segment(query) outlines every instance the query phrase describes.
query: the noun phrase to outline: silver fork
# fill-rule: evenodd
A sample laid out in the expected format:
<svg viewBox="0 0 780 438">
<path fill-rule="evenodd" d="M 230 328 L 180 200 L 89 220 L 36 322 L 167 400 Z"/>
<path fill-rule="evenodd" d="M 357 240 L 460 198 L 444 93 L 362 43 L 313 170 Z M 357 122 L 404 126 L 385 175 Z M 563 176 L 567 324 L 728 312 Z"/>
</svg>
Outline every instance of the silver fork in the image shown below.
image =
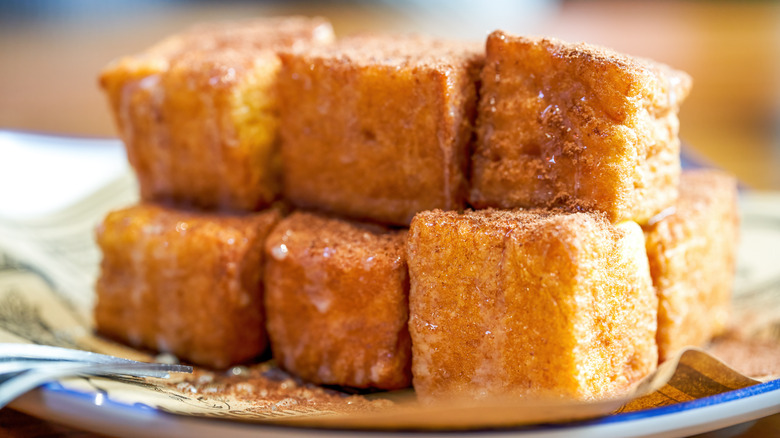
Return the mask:
<svg viewBox="0 0 780 438">
<path fill-rule="evenodd" d="M 0 343 L 0 409 L 19 396 L 47 382 L 65 377 L 85 375 L 102 376 L 116 375 L 144 377 L 170 378 L 169 372 L 191 373 L 193 369 L 189 366 L 173 364 L 146 363 L 95 353 L 51 346 L 28 344 Z"/>
</svg>

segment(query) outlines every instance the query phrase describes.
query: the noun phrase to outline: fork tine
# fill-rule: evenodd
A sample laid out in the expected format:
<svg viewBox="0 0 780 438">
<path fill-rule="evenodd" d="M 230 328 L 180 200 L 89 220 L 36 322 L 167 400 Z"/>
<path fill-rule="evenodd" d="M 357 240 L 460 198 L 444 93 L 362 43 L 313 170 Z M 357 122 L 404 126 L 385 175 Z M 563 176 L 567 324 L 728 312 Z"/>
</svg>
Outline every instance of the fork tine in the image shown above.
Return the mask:
<svg viewBox="0 0 780 438">
<path fill-rule="evenodd" d="M 6 343 L 0 343 L 0 361 L 25 359 L 42 360 L 75 361 L 79 362 L 102 363 L 144 363 L 127 359 L 96 353 L 85 351 L 44 345 L 30 344 Z"/>
<path fill-rule="evenodd" d="M 24 371 L 34 370 L 67 365 L 84 366 L 95 366 L 96 364 L 81 362 L 66 362 L 44 361 L 16 360 L 0 361 L 0 378 L 6 374 L 18 373 Z M 148 377 L 158 377 L 163 378 L 167 377 L 169 372 L 173 372 L 192 373 L 192 367 L 175 364 L 165 364 L 147 363 L 137 362 L 139 363 L 121 364 L 98 364 L 101 365 L 109 365 L 128 368 L 132 367 L 136 369 L 148 369 Z"/>
<path fill-rule="evenodd" d="M 117 374 L 140 377 L 148 377 L 169 378 L 169 372 L 181 372 L 190 373 L 194 370 L 189 366 L 173 364 L 145 363 L 96 353 L 44 345 L 0 343 L 0 409 L 20 395 L 46 382 L 67 376 L 82 375 L 106 375 Z"/>
<path fill-rule="evenodd" d="M 25 360 L 9 360 L 0 362 L 0 377 L 6 374 L 16 373 L 32 369 L 37 368 L 48 366 L 52 366 L 52 361 L 42 362 L 32 362 Z"/>
<path fill-rule="evenodd" d="M 168 372 L 192 372 L 192 367 L 177 365 L 138 363 L 140 364 L 86 364 L 75 362 L 54 364 L 25 372 L 0 384 L 0 408 L 5 406 L 19 396 L 49 381 L 68 376 L 83 375 L 96 375 L 101 376 L 118 374 L 139 377 L 158 377 L 165 378 L 169 377 Z"/>
</svg>

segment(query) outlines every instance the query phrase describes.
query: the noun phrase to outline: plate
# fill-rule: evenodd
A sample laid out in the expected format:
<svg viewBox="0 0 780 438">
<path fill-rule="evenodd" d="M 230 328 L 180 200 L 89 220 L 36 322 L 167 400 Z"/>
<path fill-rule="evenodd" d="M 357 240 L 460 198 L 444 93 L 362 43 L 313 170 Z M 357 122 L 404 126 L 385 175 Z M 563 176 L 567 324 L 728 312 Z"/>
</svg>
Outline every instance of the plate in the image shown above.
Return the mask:
<svg viewBox="0 0 780 438">
<path fill-rule="evenodd" d="M 100 205 L 89 205 L 92 210 L 131 202 L 134 196 L 124 197 L 115 194 L 135 193 L 136 188 L 122 178 L 128 171 L 120 144 L 115 141 L 66 139 L 0 131 L 0 147 L 0 160 L 7 168 L 28 169 L 14 174 L 0 172 L 0 185 L 28 190 L 23 199 L 35 199 L 39 203 L 26 205 L 14 210 L 0 210 L 0 218 L 27 225 L 26 236 L 40 235 L 33 226 L 51 226 L 47 223 L 53 216 L 58 224 L 65 215 L 72 219 L 76 214 L 90 216 L 85 208 L 51 212 L 52 206 L 67 210 L 69 205 L 98 200 Z M 12 407 L 33 416 L 98 433 L 119 436 L 216 436 L 223 433 L 232 436 L 319 436 L 366 435 L 366 431 L 315 429 L 173 415 L 155 409 L 143 404 L 127 404 L 100 391 L 77 391 L 54 381 L 14 401 Z M 563 437 L 682 436 L 715 430 L 780 413 L 780 379 L 673 405 L 576 422 L 495 429 L 484 432 L 495 435 L 525 437 Z M 742 193 L 743 233 L 739 258 L 743 268 L 738 273 L 735 290 L 746 291 L 743 303 L 759 308 L 767 307 L 766 297 L 777 297 L 778 275 L 776 248 L 780 246 L 780 195 L 776 193 L 749 193 Z M 46 270 L 47 278 L 54 284 L 69 284 L 67 288 L 76 291 L 91 290 L 91 281 L 72 281 L 72 274 L 97 265 L 93 249 L 83 249 L 83 255 L 74 247 L 60 247 L 70 255 L 66 260 L 61 257 L 62 251 L 42 252 L 39 247 L 20 244 L 20 234 L 0 232 L 0 246 L 17 244 L 17 254 L 34 266 L 50 266 L 58 268 Z M 15 159 L 38 163 L 46 159 L 51 173 L 57 169 L 56 163 L 67 163 L 75 156 L 82 167 L 60 166 L 63 173 L 56 179 L 75 182 L 76 186 L 62 189 L 72 196 L 64 201 L 59 193 L 43 190 L 36 196 L 31 195 L 33 181 L 20 184 L 13 176 L 31 175 L 31 164 L 7 165 Z M 401 431 L 372 431 L 369 435 L 378 437 L 408 435 Z M 419 432 L 425 435 L 473 435 L 473 432 Z M 66 229 L 68 238 L 76 232 L 91 236 L 92 224 L 83 230 Z M 69 298 L 83 308 L 90 308 L 90 302 L 79 303 L 84 294 Z M 106 194 L 99 192 L 118 180 L 122 183 Z M 47 228 L 58 244 L 67 239 Z M 71 179 L 78 173 L 82 179 Z M 770 305 L 777 307 L 777 298 Z M 61 204 L 53 204 L 55 197 Z M 80 254 L 81 262 L 73 254 Z"/>
<path fill-rule="evenodd" d="M 7 189 L 0 191 L 0 218 L 26 220 L 52 213 L 81 201 L 128 170 L 128 166 L 123 144 L 116 139 L 62 137 L 0 130 L 0 186 Z"/>
<path fill-rule="evenodd" d="M 126 405 L 107 398 L 100 392 L 81 393 L 66 389 L 57 383 L 50 383 L 16 400 L 12 405 L 15 409 L 40 418 L 99 433 L 120 436 L 212 437 L 221 434 L 237 437 L 262 436 L 266 437 L 319 436 L 370 435 L 365 431 L 325 430 L 242 423 L 228 420 L 218 420 L 179 416 L 163 413 L 143 405 Z M 490 435 L 530 438 L 541 437 L 588 437 L 601 438 L 639 436 L 684 436 L 716 430 L 753 420 L 780 412 L 780 380 L 774 380 L 746 388 L 673 405 L 637 412 L 617 414 L 598 419 L 562 424 L 538 425 L 489 431 Z M 408 431 L 371 431 L 370 437 L 391 437 L 408 436 Z M 474 432 L 418 432 L 427 436 L 443 436 L 474 435 Z"/>
</svg>

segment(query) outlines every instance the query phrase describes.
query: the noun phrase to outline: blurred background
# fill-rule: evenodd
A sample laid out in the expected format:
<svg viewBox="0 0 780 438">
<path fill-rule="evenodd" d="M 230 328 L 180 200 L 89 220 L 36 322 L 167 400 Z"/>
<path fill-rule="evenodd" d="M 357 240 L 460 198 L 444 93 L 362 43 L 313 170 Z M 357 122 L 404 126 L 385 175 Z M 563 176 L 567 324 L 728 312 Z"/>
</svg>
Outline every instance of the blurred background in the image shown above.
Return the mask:
<svg viewBox="0 0 780 438">
<path fill-rule="evenodd" d="M 339 36 L 359 31 L 417 32 L 459 39 L 483 40 L 489 31 L 499 28 L 516 33 L 553 36 L 566 40 L 601 44 L 629 54 L 656 59 L 688 72 L 694 77 L 694 89 L 681 112 L 681 137 L 693 157 L 734 172 L 746 186 L 757 189 L 780 189 L 780 2 L 760 1 L 658 1 L 652 2 L 496 0 L 468 1 L 463 0 L 285 1 L 222 1 L 218 2 L 174 0 L 0 0 L 0 128 L 81 136 L 114 137 L 114 126 L 96 80 L 99 70 L 113 58 L 141 50 L 165 36 L 197 22 L 290 14 L 319 15 L 330 18 Z"/>
</svg>

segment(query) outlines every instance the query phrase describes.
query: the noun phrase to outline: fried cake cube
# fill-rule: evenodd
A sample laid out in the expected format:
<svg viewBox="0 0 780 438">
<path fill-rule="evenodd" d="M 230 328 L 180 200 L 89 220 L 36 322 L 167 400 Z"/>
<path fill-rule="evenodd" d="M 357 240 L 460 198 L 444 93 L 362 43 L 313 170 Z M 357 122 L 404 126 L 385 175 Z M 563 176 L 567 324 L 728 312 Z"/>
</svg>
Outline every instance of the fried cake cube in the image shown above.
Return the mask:
<svg viewBox="0 0 780 438">
<path fill-rule="evenodd" d="M 142 198 L 148 201 L 165 201 L 179 206 L 238 211 L 253 211 L 266 207 L 279 195 L 281 182 L 278 146 L 278 112 L 275 85 L 280 63 L 275 50 L 302 44 L 329 43 L 333 37 L 330 25 L 322 19 L 284 18 L 200 26 L 170 38 L 138 55 L 117 60 L 101 72 L 100 83 L 109 99 L 120 135 L 126 145 L 128 157 L 138 177 Z"/>
<path fill-rule="evenodd" d="M 612 226 L 603 215 L 592 213 L 565 213 L 543 210 L 507 211 L 489 209 L 463 213 L 433 211 L 417 214 L 411 225 L 407 245 L 410 282 L 410 330 L 413 346 L 413 385 L 421 401 L 518 397 L 559 398 L 581 400 L 600 399 L 616 395 L 653 370 L 657 363 L 656 332 L 657 299 L 651 283 L 642 231 L 634 221 Z"/>
<path fill-rule="evenodd" d="M 394 37 L 360 36 L 345 39 L 328 47 L 313 47 L 281 54 L 282 68 L 280 75 L 280 133 L 282 140 L 284 196 L 300 207 L 311 208 L 359 219 L 373 220 L 389 224 L 407 225 L 417 211 L 435 208 L 462 209 L 466 194 L 467 149 L 471 138 L 476 109 L 476 82 L 482 58 L 477 47 L 417 37 Z"/>
<path fill-rule="evenodd" d="M 594 210 L 605 212 L 611 221 L 632 220 L 643 223 L 675 202 L 680 170 L 677 113 L 691 86 L 691 79 L 687 74 L 653 62 L 635 59 L 601 48 L 584 44 L 571 44 L 552 39 L 518 37 L 496 30 L 487 40 L 485 67 L 482 74 L 476 147 L 473 155 L 470 203 L 476 207 L 565 207 L 573 211 Z"/>
<path fill-rule="evenodd" d="M 680 197 L 674 207 L 645 227 L 647 251 L 653 281 L 659 300 L 657 344 L 661 361 L 668 359 L 684 346 L 701 346 L 714 336 L 723 332 L 726 328 L 734 279 L 739 227 L 736 182 L 732 176 L 716 170 L 683 171 L 680 183 Z"/>
<path fill-rule="evenodd" d="M 356 223 L 299 211 L 283 220 L 272 232 L 266 244 L 266 305 L 268 317 L 268 331 L 275 359 L 284 369 L 311 382 L 360 388 L 397 389 L 407 387 L 411 384 L 411 349 L 408 328 L 408 279 L 405 258 L 405 230 L 389 230 L 379 226 Z"/>
<path fill-rule="evenodd" d="M 248 360 L 263 352 L 267 345 L 262 299 L 263 245 L 266 237 L 281 216 L 277 209 L 241 216 L 189 212 L 148 204 L 141 204 L 110 213 L 97 229 L 97 241 L 103 255 L 100 275 L 97 283 L 96 326 L 99 333 L 135 346 L 171 353 L 192 363 L 220 368 Z"/>
</svg>

